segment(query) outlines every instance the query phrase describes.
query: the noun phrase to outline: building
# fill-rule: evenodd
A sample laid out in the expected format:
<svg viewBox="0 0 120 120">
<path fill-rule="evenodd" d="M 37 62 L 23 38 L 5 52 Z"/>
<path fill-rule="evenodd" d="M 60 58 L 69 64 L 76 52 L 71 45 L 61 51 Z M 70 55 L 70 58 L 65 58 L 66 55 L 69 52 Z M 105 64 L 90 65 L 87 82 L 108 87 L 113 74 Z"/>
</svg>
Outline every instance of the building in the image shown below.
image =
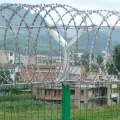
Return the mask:
<svg viewBox="0 0 120 120">
<path fill-rule="evenodd" d="M 83 107 L 81 108 L 92 107 L 90 106 L 94 105 L 94 107 L 108 105 L 115 104 L 119 103 L 119 93 L 115 93 L 114 90 L 117 87 L 116 84 L 109 85 L 111 84 L 105 85 L 99 85 L 99 87 L 93 84 L 89 85 L 83 84 L 79 84 L 78 82 L 79 86 L 77 85 L 72 88 L 71 89 L 71 106 L 73 106 L 79 108 Z M 35 98 L 41 100 L 39 101 L 44 101 L 58 103 L 58 102 L 61 103 L 62 99 L 62 90 L 60 86 L 56 87 L 47 86 L 43 87 L 34 86 L 33 89 L 33 94 L 37 97 Z"/>
<path fill-rule="evenodd" d="M 53 86 L 49 85 L 51 86 L 34 86 L 33 89 L 33 93 L 36 97 L 36 99 L 44 102 L 45 101 L 49 102 L 58 103 L 59 102 L 60 104 L 61 100 L 62 93 L 61 92 L 61 88 L 60 88 L 57 86 Z"/>
<path fill-rule="evenodd" d="M 59 67 L 59 66 L 63 66 L 63 57 L 58 56 L 54 56 L 40 55 L 35 55 L 37 56 L 33 55 L 29 55 L 31 56 L 26 56 L 25 60 L 25 64 L 24 65 L 34 64 L 35 65 L 55 65 Z"/>
<path fill-rule="evenodd" d="M 44 101 L 49 102 L 56 103 L 58 103 L 56 104 L 61 103 L 62 99 L 62 90 L 61 86 L 57 85 L 59 84 L 53 85 L 50 84 L 46 86 L 37 86 L 37 85 L 33 87 L 33 93 L 36 97 L 36 99 L 41 101 L 44 102 Z M 71 98 L 73 98 L 75 94 L 75 90 L 73 89 L 71 89 Z"/>
<path fill-rule="evenodd" d="M 20 73 L 23 80 L 26 81 L 40 82 L 45 81 L 52 81 L 56 79 L 56 69 L 55 65 L 36 65 L 30 64 L 32 65 L 26 65 L 28 66 L 23 65 L 21 69 L 21 73 Z"/>
<path fill-rule="evenodd" d="M 33 94 L 36 96 L 36 99 L 39 99 L 40 101 L 54 102 L 54 103 L 58 103 L 58 102 L 61 103 L 62 100 L 62 88 L 61 88 L 61 85 L 55 84 L 51 86 L 51 84 L 50 85 L 47 84 L 47 85 L 44 86 L 39 86 L 39 85 L 37 85 L 33 87 Z M 77 81 L 80 80 L 81 77 L 81 75 L 82 77 L 86 77 L 84 75 L 85 75 L 83 70 L 81 69 L 81 67 L 73 67 L 70 69 L 70 74 L 69 75 L 68 78 L 66 78 L 66 81 L 70 82 L 70 81 Z M 74 88 L 71 88 L 71 99 L 75 98 L 76 92 L 77 89 Z M 60 76 L 62 76 L 62 74 L 64 74 L 64 73 L 58 73 L 61 74 L 61 75 L 59 75 L 59 77 L 57 77 L 56 79 L 53 80 L 56 80 L 57 83 L 57 80 L 56 79 L 58 79 L 58 81 L 60 80 Z M 73 104 L 73 102 L 70 103 Z M 61 71 L 60 71 L 61 72 Z"/>
<path fill-rule="evenodd" d="M 0 63 L 2 64 L 7 63 L 14 64 L 15 60 L 15 56 L 14 52 L 10 51 L 0 50 Z"/>
</svg>

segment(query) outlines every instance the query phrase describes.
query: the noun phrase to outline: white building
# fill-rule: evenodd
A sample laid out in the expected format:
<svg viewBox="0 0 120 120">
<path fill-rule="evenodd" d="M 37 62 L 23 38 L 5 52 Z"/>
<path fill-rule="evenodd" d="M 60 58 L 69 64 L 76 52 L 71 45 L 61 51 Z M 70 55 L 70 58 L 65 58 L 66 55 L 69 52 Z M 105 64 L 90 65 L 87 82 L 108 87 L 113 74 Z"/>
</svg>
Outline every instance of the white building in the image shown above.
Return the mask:
<svg viewBox="0 0 120 120">
<path fill-rule="evenodd" d="M 14 52 L 10 51 L 0 50 L 0 63 L 2 64 L 7 63 L 14 64 L 15 60 L 15 56 Z"/>
</svg>

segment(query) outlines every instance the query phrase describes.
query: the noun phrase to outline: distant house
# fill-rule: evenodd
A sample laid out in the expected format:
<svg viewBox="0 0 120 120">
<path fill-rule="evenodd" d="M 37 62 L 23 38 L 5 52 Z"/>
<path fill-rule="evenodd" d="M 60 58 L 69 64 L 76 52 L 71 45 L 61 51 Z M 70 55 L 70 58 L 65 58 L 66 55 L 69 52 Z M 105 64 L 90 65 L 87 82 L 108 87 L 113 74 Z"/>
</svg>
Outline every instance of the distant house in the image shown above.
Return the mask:
<svg viewBox="0 0 120 120">
<path fill-rule="evenodd" d="M 29 55 L 31 56 L 26 56 L 25 60 L 25 64 L 24 65 L 34 64 L 35 65 L 54 65 L 58 67 L 60 67 L 60 65 L 62 69 L 63 67 L 63 57 L 59 56 L 54 56 L 40 55 L 35 55 L 37 56 L 33 55 Z"/>
<path fill-rule="evenodd" d="M 102 78 L 101 75 L 97 77 L 99 80 L 99 82 L 93 83 L 92 82 L 93 79 L 88 79 L 83 78 L 84 80 L 84 82 L 82 83 L 78 82 L 72 87 L 71 88 L 71 105 L 72 105 L 79 108 L 84 107 L 91 107 L 93 103 L 94 105 L 94 107 L 108 105 L 115 104 L 119 103 L 119 92 L 118 94 L 115 90 L 117 89 L 117 84 L 115 83 L 109 84 L 104 81 L 102 81 L 106 78 Z M 41 100 L 39 101 L 55 102 L 53 103 L 60 102 L 58 103 L 62 102 L 62 89 L 61 87 L 56 85 L 52 86 L 46 86 L 48 85 L 42 86 L 37 85 L 33 87 L 33 94 L 37 97 L 35 98 Z M 79 71 L 77 74 L 73 74 L 74 72 L 73 73 L 69 75 L 69 81 L 71 80 L 73 81 L 77 79 L 78 80 L 80 76 L 79 74 L 78 76 Z M 115 80 L 114 80 L 115 82 L 117 81 Z"/>
<path fill-rule="evenodd" d="M 51 84 L 49 85 L 41 86 L 37 85 L 33 87 L 33 93 L 36 97 L 36 99 L 40 99 L 38 100 L 43 101 L 52 102 L 57 103 L 55 102 L 59 103 L 57 102 L 61 103 L 62 99 L 62 89 L 59 85 L 57 86 L 56 84 L 51 86 Z M 71 71 L 68 77 L 67 79 L 66 77 L 66 81 L 77 81 L 81 79 L 79 78 L 83 78 L 85 77 L 84 70 L 81 69 L 81 67 L 73 67 L 69 70 Z M 79 87 L 77 88 L 71 88 L 71 100 L 73 101 L 74 98 L 77 99 L 77 91 Z M 71 102 L 72 105 L 75 103 Z M 78 103 L 76 105 L 78 108 Z M 82 100 L 84 100 L 83 97 Z M 61 74 L 63 73 L 58 73 Z M 55 78 L 54 80 L 56 80 Z"/>
<path fill-rule="evenodd" d="M 14 52 L 10 51 L 0 50 L 0 63 L 2 64 L 7 63 L 14 64 L 15 60 L 15 56 Z"/>
<path fill-rule="evenodd" d="M 36 99 L 41 101 L 44 102 L 44 101 L 48 102 L 57 103 L 61 103 L 62 101 L 62 88 L 61 87 L 57 85 L 51 86 L 52 85 L 48 86 L 50 85 L 44 86 L 39 86 L 37 85 L 33 87 L 33 93 L 36 97 Z M 75 90 L 73 88 L 71 91 L 71 97 L 73 98 L 75 94 Z"/>
<path fill-rule="evenodd" d="M 47 87 L 41 86 L 37 86 L 37 85 L 33 87 L 33 94 L 36 96 L 36 100 L 37 99 L 44 102 L 44 101 L 58 103 L 56 102 L 61 102 L 61 98 L 62 94 L 61 92 L 61 88 L 59 88 L 54 86 L 53 85 L 51 89 L 51 86 L 45 86 Z"/>
<path fill-rule="evenodd" d="M 28 80 L 35 82 L 50 81 L 52 81 L 56 79 L 56 73 L 55 69 L 56 71 L 55 67 L 56 69 L 55 65 L 39 65 L 37 66 L 32 64 L 30 65 L 26 65 L 28 66 L 23 65 L 21 69 L 21 76 L 24 81 L 30 81 Z"/>
<path fill-rule="evenodd" d="M 15 77 L 14 68 L 15 56 L 14 52 L 10 51 L 0 50 L 0 66 L 3 68 L 5 68 L 9 70 L 10 72 L 10 76 L 14 82 Z"/>
</svg>

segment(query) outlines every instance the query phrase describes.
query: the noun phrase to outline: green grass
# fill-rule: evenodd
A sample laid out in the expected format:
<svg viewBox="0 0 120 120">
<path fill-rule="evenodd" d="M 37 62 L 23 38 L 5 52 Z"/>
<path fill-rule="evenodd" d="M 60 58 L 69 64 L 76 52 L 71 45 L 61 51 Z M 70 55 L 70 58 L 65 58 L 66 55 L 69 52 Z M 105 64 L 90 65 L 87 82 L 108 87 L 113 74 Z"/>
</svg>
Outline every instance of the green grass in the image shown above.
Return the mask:
<svg viewBox="0 0 120 120">
<path fill-rule="evenodd" d="M 60 105 L 55 105 L 49 104 L 49 105 L 45 103 L 41 103 L 37 101 L 25 100 L 27 101 L 6 102 L 1 102 L 0 105 L 0 120 L 42 120 L 46 119 L 47 120 L 51 119 L 58 120 L 56 119 L 61 118 L 61 109 Z"/>
<path fill-rule="evenodd" d="M 0 120 L 62 120 L 61 109 L 61 105 L 53 104 L 41 103 L 37 101 L 27 100 L 20 100 L 22 101 L 6 102 L 1 102 L 0 105 Z M 112 108 L 110 107 L 101 109 L 101 108 L 86 109 L 80 108 L 82 109 L 75 109 L 71 108 L 71 120 L 120 120 L 120 108 L 119 106 L 117 106 L 112 107 Z"/>
<path fill-rule="evenodd" d="M 61 104 L 46 103 L 42 103 L 38 101 L 36 101 L 30 97 L 32 95 L 12 95 L 12 97 L 8 96 L 7 95 L 5 100 L 5 95 L 4 97 L 3 95 L 4 99 L 1 97 L 0 106 L 0 120 L 62 120 L 61 109 Z M 75 108 L 71 108 L 71 120 L 120 120 L 120 106 L 119 104 L 117 105 L 113 105 L 101 108 L 102 107 L 94 108 L 81 108 L 79 109 Z M 14 98 L 16 99 L 13 99 Z"/>
</svg>

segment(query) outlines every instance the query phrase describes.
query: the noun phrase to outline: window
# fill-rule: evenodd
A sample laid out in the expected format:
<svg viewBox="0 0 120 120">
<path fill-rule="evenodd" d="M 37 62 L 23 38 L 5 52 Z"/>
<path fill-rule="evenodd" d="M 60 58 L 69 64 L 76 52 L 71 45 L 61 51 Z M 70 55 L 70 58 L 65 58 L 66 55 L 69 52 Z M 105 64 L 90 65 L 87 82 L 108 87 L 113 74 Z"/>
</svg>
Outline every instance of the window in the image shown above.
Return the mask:
<svg viewBox="0 0 120 120">
<path fill-rule="evenodd" d="M 99 80 L 102 80 L 102 76 L 99 76 Z"/>
<path fill-rule="evenodd" d="M 84 95 L 84 90 L 81 90 L 81 95 Z"/>
<path fill-rule="evenodd" d="M 61 96 L 61 90 L 58 90 L 58 96 Z"/>
<path fill-rule="evenodd" d="M 38 68 L 34 68 L 35 71 L 39 69 Z"/>
<path fill-rule="evenodd" d="M 16 76 L 20 76 L 20 72 L 16 72 Z"/>
<path fill-rule="evenodd" d="M 80 101 L 80 103 L 84 103 L 84 101 Z"/>
<path fill-rule="evenodd" d="M 47 95 L 47 90 L 45 90 L 45 95 Z"/>
<path fill-rule="evenodd" d="M 10 56 L 13 56 L 13 53 L 10 53 Z"/>
<path fill-rule="evenodd" d="M 38 60 L 38 63 L 43 63 L 42 60 Z"/>
<path fill-rule="evenodd" d="M 49 90 L 49 95 L 52 95 L 53 92 L 51 91 L 53 90 Z"/>
<path fill-rule="evenodd" d="M 75 90 L 71 90 L 71 95 L 75 95 Z"/>
<path fill-rule="evenodd" d="M 43 59 L 43 63 L 46 63 L 45 59 L 44 61 Z"/>
<path fill-rule="evenodd" d="M 10 63 L 13 63 L 13 60 L 10 60 Z"/>
</svg>

